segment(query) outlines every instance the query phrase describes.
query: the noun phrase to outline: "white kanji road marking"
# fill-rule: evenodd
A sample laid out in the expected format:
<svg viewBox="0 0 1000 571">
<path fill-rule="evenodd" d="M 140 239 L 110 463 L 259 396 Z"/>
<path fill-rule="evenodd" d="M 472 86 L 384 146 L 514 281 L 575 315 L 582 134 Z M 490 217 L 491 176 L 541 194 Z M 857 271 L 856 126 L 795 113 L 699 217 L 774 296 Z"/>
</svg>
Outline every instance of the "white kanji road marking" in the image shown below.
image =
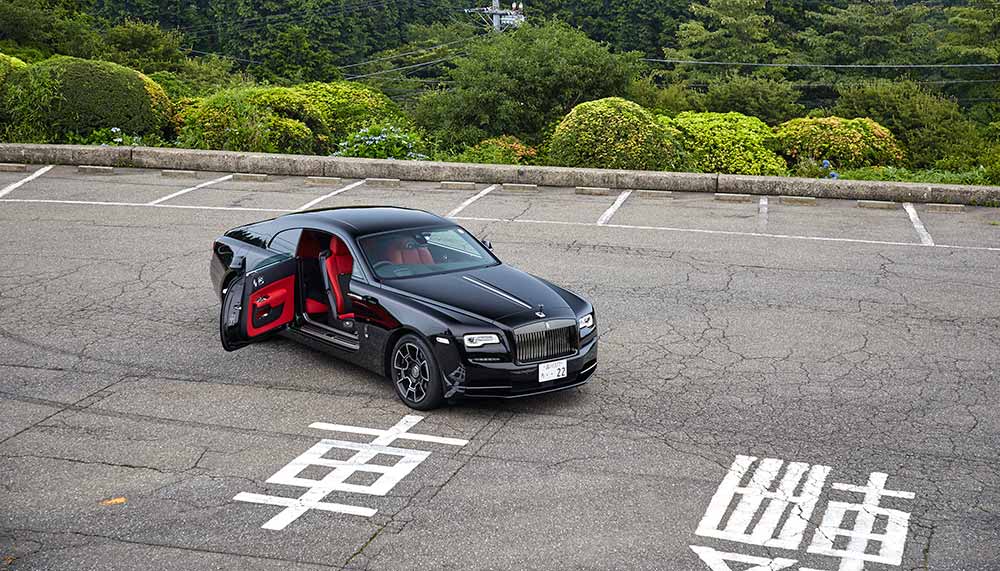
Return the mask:
<svg viewBox="0 0 1000 571">
<path fill-rule="evenodd" d="M 913 499 L 915 493 L 885 489 L 888 474 L 875 472 L 870 475 L 867 486 L 859 486 L 837 483 L 832 484 L 833 489 L 865 494 L 860 504 L 835 501 L 829 502 L 826 512 L 807 552 L 841 558 L 839 571 L 862 571 L 866 562 L 900 566 L 907 536 L 909 513 L 879 506 L 882 497 Z M 855 513 L 853 526 L 849 530 L 842 527 L 847 513 Z M 849 538 L 847 545 L 841 549 L 835 548 L 834 543 L 839 536 Z M 885 530 L 882 534 L 874 532 L 876 522 L 880 517 L 885 526 Z M 877 552 L 868 553 L 871 543 L 877 544 Z"/>
<path fill-rule="evenodd" d="M 794 565 L 797 561 L 793 559 L 779 558 L 773 559 L 719 551 L 708 547 L 698 546 L 689 546 L 712 571 L 733 571 L 727 562 L 747 563 L 755 566 L 745 568 L 741 567 L 739 571 L 778 571 Z"/>
<path fill-rule="evenodd" d="M 332 492 L 345 492 L 384 496 L 429 456 L 430 452 L 388 446 L 398 439 L 459 446 L 467 444 L 467 440 L 408 433 L 409 429 L 422 420 L 421 416 L 407 415 L 394 426 L 386 430 L 325 423 L 313 423 L 310 428 L 376 436 L 371 442 L 365 443 L 323 439 L 268 478 L 267 483 L 309 488 L 298 498 L 293 498 L 241 492 L 233 500 L 260 504 L 280 506 L 285 508 L 261 526 L 265 529 L 280 530 L 311 509 L 335 512 L 371 518 L 378 510 L 369 508 L 322 501 Z M 301 477 L 301 472 L 311 466 L 321 466 L 333 469 L 320 480 Z M 358 472 L 379 474 L 374 482 L 367 485 L 349 484 L 345 481 Z M 334 449 L 352 450 L 356 453 L 347 460 L 336 460 L 325 458 L 325 454 Z M 399 459 L 393 465 L 369 464 L 378 455 L 395 456 Z"/>
<path fill-rule="evenodd" d="M 830 469 L 826 466 L 792 462 L 788 463 L 775 491 L 769 490 L 785 464 L 783 460 L 767 458 L 760 461 L 747 485 L 741 487 L 740 483 L 756 461 L 756 457 L 738 455 L 713 497 L 696 531 L 696 535 L 762 546 L 796 550 L 802 542 L 803 534 L 817 502 Z M 724 526 L 722 521 L 734 499 L 736 505 Z M 751 524 L 765 502 L 762 515 L 751 528 Z M 779 525 L 790 505 L 791 509 L 780 529 Z M 794 493 L 801 483 L 801 492 Z"/>
</svg>

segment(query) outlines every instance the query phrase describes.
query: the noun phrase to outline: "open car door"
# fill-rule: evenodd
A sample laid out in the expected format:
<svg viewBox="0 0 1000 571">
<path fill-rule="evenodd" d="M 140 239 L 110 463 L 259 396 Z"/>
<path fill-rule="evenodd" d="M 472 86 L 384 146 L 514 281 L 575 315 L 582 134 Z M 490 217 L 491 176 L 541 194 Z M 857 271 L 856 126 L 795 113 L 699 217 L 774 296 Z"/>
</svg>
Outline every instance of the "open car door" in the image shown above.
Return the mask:
<svg viewBox="0 0 1000 571">
<path fill-rule="evenodd" d="M 294 320 L 297 262 L 296 258 L 289 258 L 248 271 L 232 281 L 223 299 L 220 317 L 220 336 L 223 347 L 226 351 L 234 351 L 256 341 L 260 340 L 290 324 Z"/>
</svg>

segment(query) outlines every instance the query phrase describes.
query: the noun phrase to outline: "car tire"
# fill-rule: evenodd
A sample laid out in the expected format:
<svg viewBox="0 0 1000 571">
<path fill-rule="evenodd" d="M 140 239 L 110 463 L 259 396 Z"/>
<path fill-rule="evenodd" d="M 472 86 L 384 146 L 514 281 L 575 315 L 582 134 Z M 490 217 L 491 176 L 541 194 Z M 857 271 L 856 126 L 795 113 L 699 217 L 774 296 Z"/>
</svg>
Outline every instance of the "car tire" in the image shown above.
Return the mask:
<svg viewBox="0 0 1000 571">
<path fill-rule="evenodd" d="M 389 357 L 389 376 L 396 394 L 409 408 L 424 411 L 439 407 L 444 401 L 441 375 L 432 351 L 424 340 L 414 334 L 406 334 L 396 342 Z"/>
</svg>

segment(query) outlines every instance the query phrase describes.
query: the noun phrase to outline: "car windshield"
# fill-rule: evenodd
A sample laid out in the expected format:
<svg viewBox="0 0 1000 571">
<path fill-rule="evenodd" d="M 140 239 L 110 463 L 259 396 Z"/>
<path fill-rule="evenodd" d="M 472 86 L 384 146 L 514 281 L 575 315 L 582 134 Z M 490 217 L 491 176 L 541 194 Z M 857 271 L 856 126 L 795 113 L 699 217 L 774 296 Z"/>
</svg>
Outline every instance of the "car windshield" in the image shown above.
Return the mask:
<svg viewBox="0 0 1000 571">
<path fill-rule="evenodd" d="M 497 261 L 491 254 L 463 229 L 458 227 L 443 227 L 405 230 L 365 237 L 357 240 L 377 277 L 381 279 L 395 279 L 479 268 L 496 265 Z"/>
</svg>

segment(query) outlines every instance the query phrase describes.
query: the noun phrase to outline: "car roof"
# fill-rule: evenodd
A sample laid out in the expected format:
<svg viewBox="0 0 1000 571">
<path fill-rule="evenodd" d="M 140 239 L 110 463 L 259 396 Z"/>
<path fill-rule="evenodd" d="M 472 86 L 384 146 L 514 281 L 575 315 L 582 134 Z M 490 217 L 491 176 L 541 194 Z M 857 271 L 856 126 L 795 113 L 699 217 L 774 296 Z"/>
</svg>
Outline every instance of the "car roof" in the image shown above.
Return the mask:
<svg viewBox="0 0 1000 571">
<path fill-rule="evenodd" d="M 378 206 L 363 206 L 359 207 L 338 207 L 313 210 L 285 215 L 274 219 L 274 222 L 280 222 L 282 227 L 303 227 L 319 229 L 337 230 L 355 237 L 382 232 L 454 223 L 445 218 L 422 210 L 396 207 Z"/>
</svg>

